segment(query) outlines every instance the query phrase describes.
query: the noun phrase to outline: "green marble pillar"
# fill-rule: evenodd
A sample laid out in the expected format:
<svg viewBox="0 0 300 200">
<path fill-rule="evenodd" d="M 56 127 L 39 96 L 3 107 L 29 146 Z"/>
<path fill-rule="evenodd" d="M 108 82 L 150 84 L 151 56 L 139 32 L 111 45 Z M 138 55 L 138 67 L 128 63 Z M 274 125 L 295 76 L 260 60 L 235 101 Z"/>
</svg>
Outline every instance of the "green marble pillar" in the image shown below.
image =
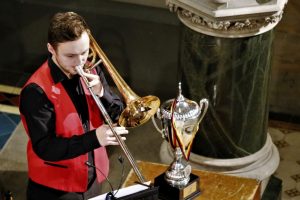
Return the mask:
<svg viewBox="0 0 300 200">
<path fill-rule="evenodd" d="M 204 156 L 216 158 L 234 158 L 246 156 L 254 153 L 261 149 L 266 142 L 268 121 L 268 91 L 269 85 L 273 35 L 273 30 L 255 36 L 239 38 L 226 38 L 210 36 L 197 32 L 185 26 L 182 26 L 182 40 L 180 57 L 181 59 L 180 63 L 182 78 L 183 93 L 187 98 L 197 101 L 203 98 L 208 98 L 210 102 L 210 107 L 202 123 L 194 141 L 192 152 Z"/>
</svg>

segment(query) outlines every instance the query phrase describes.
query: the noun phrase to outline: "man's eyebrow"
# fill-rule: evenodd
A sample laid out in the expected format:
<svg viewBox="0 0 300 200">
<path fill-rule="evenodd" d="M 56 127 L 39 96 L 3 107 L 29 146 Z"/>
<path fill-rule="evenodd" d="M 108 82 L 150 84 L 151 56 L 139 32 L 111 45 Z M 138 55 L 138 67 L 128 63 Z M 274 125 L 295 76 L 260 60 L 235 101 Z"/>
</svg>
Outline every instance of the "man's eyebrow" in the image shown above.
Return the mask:
<svg viewBox="0 0 300 200">
<path fill-rule="evenodd" d="M 85 53 L 89 51 L 89 48 L 84 51 L 81 53 Z"/>
<path fill-rule="evenodd" d="M 81 54 L 83 54 L 89 51 L 89 48 L 80 53 Z"/>
<path fill-rule="evenodd" d="M 76 55 L 83 54 L 89 51 L 89 49 L 86 50 L 82 52 L 77 54 L 78 53 L 65 53 L 65 55 Z"/>
</svg>

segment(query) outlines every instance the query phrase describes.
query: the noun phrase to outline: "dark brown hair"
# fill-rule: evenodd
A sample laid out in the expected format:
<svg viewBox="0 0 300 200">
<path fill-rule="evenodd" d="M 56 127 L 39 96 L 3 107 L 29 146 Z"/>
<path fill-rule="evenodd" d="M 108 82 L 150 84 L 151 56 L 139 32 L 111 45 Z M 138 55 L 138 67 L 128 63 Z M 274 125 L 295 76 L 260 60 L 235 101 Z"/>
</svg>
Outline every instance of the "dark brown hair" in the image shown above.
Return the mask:
<svg viewBox="0 0 300 200">
<path fill-rule="evenodd" d="M 83 18 L 79 15 L 77 13 L 71 12 L 66 12 L 62 13 L 56 13 L 51 19 L 48 31 L 48 43 L 50 43 L 56 50 L 58 43 L 61 43 L 69 41 L 73 41 L 79 39 L 83 32 L 87 31 L 89 33 L 90 31 L 87 24 Z"/>
</svg>

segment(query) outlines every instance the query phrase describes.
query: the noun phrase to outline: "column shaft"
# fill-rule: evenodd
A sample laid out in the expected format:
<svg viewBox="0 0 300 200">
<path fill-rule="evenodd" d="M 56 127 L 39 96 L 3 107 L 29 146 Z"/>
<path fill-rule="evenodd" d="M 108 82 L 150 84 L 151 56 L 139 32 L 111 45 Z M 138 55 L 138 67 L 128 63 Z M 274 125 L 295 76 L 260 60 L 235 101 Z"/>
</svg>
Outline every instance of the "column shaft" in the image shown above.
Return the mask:
<svg viewBox="0 0 300 200">
<path fill-rule="evenodd" d="M 197 101 L 205 97 L 210 100 L 210 106 L 208 111 L 195 138 L 192 151 L 197 154 L 209 157 L 222 158 L 233 158 L 246 156 L 256 152 L 264 146 L 266 140 L 268 121 L 268 90 L 269 86 L 272 49 L 273 34 L 272 30 L 256 36 L 240 38 L 226 38 L 210 36 L 194 31 L 183 25 L 181 56 L 181 60 L 180 64 L 182 72 L 182 79 L 184 95 L 188 98 Z"/>
</svg>

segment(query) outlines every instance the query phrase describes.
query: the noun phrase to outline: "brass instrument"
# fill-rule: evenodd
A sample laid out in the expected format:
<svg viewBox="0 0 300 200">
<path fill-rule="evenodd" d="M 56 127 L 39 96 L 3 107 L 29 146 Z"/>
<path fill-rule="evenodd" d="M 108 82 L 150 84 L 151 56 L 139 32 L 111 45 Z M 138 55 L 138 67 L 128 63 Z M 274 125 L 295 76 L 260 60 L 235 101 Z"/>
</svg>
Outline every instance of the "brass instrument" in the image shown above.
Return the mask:
<svg viewBox="0 0 300 200">
<path fill-rule="evenodd" d="M 119 119 L 119 123 L 120 125 L 128 128 L 132 127 L 136 127 L 144 123 L 150 119 L 157 111 L 160 105 L 160 101 L 158 97 L 152 96 L 140 97 L 135 94 L 129 87 L 118 73 L 97 43 L 91 34 L 89 34 L 90 39 L 91 61 L 90 65 L 82 67 L 78 66 L 76 68 L 77 72 L 83 79 L 92 96 L 104 117 L 106 121 L 126 156 L 137 176 L 140 182 L 146 182 L 143 176 L 139 170 L 135 161 L 124 141 L 121 138 L 115 131 L 113 128 L 113 123 L 111 119 L 103 105 L 101 101 L 93 92 L 86 77 L 82 73 L 83 68 L 88 69 L 95 67 L 98 63 L 103 62 L 104 65 L 109 74 L 112 78 L 125 101 L 127 106 L 123 111 Z M 97 58 L 101 60 L 96 62 Z"/>
<path fill-rule="evenodd" d="M 119 125 L 129 128 L 130 127 L 136 127 L 146 122 L 155 114 L 158 109 L 160 105 L 160 101 L 158 97 L 149 95 L 150 96 L 140 97 L 133 92 L 118 73 L 110 61 L 106 56 L 95 40 L 91 34 L 89 36 L 91 41 L 91 45 L 92 63 L 95 63 L 97 55 L 101 59 L 106 69 L 112 78 L 118 89 L 125 101 L 127 106 L 123 111 L 119 119 Z"/>
</svg>

